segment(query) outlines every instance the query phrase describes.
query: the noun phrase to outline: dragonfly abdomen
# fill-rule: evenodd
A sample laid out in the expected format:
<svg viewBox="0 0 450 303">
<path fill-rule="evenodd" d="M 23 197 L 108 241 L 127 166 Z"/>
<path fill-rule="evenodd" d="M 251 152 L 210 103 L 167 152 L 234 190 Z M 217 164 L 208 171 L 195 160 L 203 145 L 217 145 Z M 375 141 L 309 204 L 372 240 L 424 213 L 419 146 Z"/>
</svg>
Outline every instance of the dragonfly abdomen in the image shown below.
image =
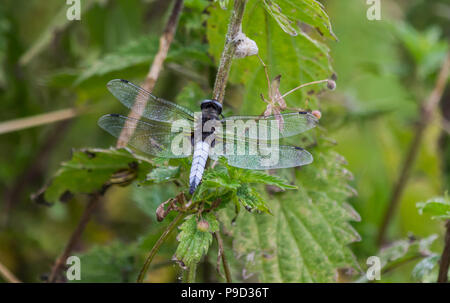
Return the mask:
<svg viewBox="0 0 450 303">
<path fill-rule="evenodd" d="M 203 174 L 206 163 L 208 157 L 210 146 L 207 142 L 201 141 L 195 142 L 193 157 L 192 166 L 191 166 L 189 182 L 190 182 L 190 193 L 193 194 L 193 193 L 200 183 L 202 179 Z"/>
</svg>

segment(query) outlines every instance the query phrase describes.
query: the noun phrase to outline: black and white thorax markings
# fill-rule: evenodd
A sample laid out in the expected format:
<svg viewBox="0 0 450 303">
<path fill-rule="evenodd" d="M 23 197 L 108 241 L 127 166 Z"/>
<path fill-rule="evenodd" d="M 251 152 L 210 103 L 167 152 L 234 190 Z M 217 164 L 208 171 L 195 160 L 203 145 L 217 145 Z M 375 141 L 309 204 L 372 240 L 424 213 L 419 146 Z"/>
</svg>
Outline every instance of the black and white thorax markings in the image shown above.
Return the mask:
<svg viewBox="0 0 450 303">
<path fill-rule="evenodd" d="M 188 109 L 169 101 L 156 97 L 149 92 L 126 80 L 117 79 L 109 82 L 107 86 L 110 91 L 122 104 L 136 112 L 140 118 L 136 119 L 116 114 L 108 114 L 101 117 L 98 121 L 99 126 L 114 136 L 119 138 L 124 131 L 128 133 L 128 145 L 148 154 L 164 158 L 183 158 L 192 155 L 193 149 L 193 158 L 189 181 L 190 186 L 189 190 L 192 194 L 200 184 L 208 157 L 216 161 L 221 155 L 226 159 L 229 165 L 241 168 L 261 170 L 293 167 L 308 164 L 313 161 L 312 155 L 304 149 L 298 147 L 278 144 L 278 139 L 292 136 L 306 131 L 316 126 L 318 122 L 317 118 L 309 112 L 293 112 L 280 114 L 276 116 L 236 116 L 221 118 L 222 108 L 221 104 L 214 100 L 204 100 L 201 104 L 201 116 L 197 117 Z M 284 122 L 280 128 L 278 122 L 280 115 Z M 276 144 L 267 144 L 272 141 Z"/>
</svg>

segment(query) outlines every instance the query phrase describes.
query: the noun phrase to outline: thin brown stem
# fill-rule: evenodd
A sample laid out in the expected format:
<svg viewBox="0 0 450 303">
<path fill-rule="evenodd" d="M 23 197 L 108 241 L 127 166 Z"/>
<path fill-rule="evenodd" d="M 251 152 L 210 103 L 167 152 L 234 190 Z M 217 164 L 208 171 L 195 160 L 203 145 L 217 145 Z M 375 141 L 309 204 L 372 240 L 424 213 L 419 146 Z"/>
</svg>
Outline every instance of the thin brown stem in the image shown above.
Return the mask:
<svg viewBox="0 0 450 303">
<path fill-rule="evenodd" d="M 218 258 L 221 258 L 224 270 L 225 276 L 227 283 L 232 283 L 232 279 L 230 270 L 229 265 L 224 252 L 223 243 L 222 239 L 219 232 L 215 232 L 214 234 L 217 240 L 219 249 L 218 254 Z M 217 269 L 219 272 L 219 268 L 217 265 Z M 218 259 L 218 263 L 219 265 L 219 261 Z"/>
<path fill-rule="evenodd" d="M 50 276 L 48 282 L 52 283 L 57 282 L 61 271 L 64 268 L 66 260 L 70 255 L 78 244 L 85 229 L 90 219 L 92 213 L 98 204 L 100 200 L 101 196 L 100 194 L 93 194 L 90 199 L 89 202 L 84 211 L 76 228 L 72 234 L 63 252 L 60 257 L 59 256 L 52 268 Z"/>
<path fill-rule="evenodd" d="M 153 61 L 149 71 L 143 84 L 142 83 L 142 88 L 150 92 L 154 89 L 157 79 L 158 79 L 172 42 L 173 41 L 178 22 L 183 6 L 183 0 L 176 0 L 164 31 L 159 40 L 159 49 Z M 148 101 L 141 98 L 136 100 L 128 116 L 136 120 L 127 120 L 117 141 L 116 147 L 120 148 L 126 146 L 136 127 L 136 121 L 140 119 L 147 102 Z"/>
<path fill-rule="evenodd" d="M 13 120 L 0 123 L 0 134 L 4 134 L 7 133 L 21 130 L 42 125 L 53 123 L 73 118 L 79 114 L 81 111 L 74 108 L 69 108 L 67 109 L 59 110 L 43 114 L 33 116 L 24 118 L 21 118 Z"/>
<path fill-rule="evenodd" d="M 262 65 L 264 69 L 266 79 L 268 86 L 268 91 L 271 92 L 271 86 L 270 79 L 267 66 L 260 56 L 259 55 L 258 53 L 257 55 L 256 55 Z"/>
<path fill-rule="evenodd" d="M 442 283 L 447 283 L 448 281 L 448 276 L 450 265 L 450 220 L 446 220 L 446 228 L 445 241 L 444 248 L 443 252 L 441 256 L 440 263 L 438 278 L 437 282 Z"/>
<path fill-rule="evenodd" d="M 438 105 L 444 91 L 450 71 L 450 52 L 440 70 L 434 89 L 429 96 L 429 97 L 422 102 L 420 116 L 413 139 L 411 143 L 398 178 L 394 186 L 389 202 L 388 207 L 385 212 L 377 240 L 378 247 L 384 243 L 387 229 L 394 214 L 404 189 L 410 176 L 410 172 L 414 164 L 426 129 L 434 114 L 438 107 Z"/>
<path fill-rule="evenodd" d="M 168 237 L 173 230 L 174 230 L 181 220 L 185 217 L 185 213 L 179 213 L 175 218 L 167 227 L 161 235 L 160 237 L 152 248 L 141 270 L 137 279 L 137 283 L 142 283 L 144 279 L 146 273 L 154 257 L 158 251 L 161 246 Z"/>
<path fill-rule="evenodd" d="M 213 99 L 223 103 L 224 96 L 230 69 L 236 48 L 236 37 L 240 31 L 245 8 L 247 0 L 235 0 L 230 22 L 228 27 L 228 31 L 226 36 L 225 45 L 221 57 L 218 70 L 215 81 L 213 93 Z"/>
<path fill-rule="evenodd" d="M 1 263 L 0 264 L 0 276 L 3 277 L 6 282 L 11 283 L 21 283 L 21 281 L 5 266 Z"/>
</svg>

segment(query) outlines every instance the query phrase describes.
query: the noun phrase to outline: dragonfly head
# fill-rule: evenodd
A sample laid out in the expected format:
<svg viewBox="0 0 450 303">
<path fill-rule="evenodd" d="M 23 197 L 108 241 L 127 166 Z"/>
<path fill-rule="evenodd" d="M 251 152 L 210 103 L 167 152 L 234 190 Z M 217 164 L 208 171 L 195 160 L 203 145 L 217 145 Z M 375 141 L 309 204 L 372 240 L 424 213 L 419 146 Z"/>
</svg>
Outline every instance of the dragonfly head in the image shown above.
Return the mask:
<svg viewBox="0 0 450 303">
<path fill-rule="evenodd" d="M 217 115 L 220 115 L 222 112 L 222 104 L 216 100 L 207 99 L 202 101 L 201 106 L 202 111 L 211 111 L 211 110 L 215 111 Z"/>
</svg>

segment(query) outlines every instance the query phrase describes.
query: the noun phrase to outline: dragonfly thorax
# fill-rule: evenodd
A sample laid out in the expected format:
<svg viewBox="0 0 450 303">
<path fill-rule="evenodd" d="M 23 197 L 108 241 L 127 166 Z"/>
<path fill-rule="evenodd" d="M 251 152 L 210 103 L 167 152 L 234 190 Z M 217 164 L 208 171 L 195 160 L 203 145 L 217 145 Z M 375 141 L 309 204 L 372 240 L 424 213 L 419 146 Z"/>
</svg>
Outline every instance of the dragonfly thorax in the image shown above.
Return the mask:
<svg viewBox="0 0 450 303">
<path fill-rule="evenodd" d="M 202 112 L 206 111 L 212 113 L 216 113 L 217 117 L 222 113 L 222 104 L 216 100 L 206 99 L 204 100 L 203 100 L 201 104 L 201 108 Z"/>
<path fill-rule="evenodd" d="M 216 123 L 219 123 L 219 116 L 222 111 L 222 105 L 218 101 L 214 100 L 210 100 L 206 99 L 201 104 L 201 119 L 198 119 L 195 128 L 192 140 L 193 145 L 201 139 L 201 141 L 206 141 L 214 147 L 214 140 L 212 135 L 216 128 Z"/>
</svg>

